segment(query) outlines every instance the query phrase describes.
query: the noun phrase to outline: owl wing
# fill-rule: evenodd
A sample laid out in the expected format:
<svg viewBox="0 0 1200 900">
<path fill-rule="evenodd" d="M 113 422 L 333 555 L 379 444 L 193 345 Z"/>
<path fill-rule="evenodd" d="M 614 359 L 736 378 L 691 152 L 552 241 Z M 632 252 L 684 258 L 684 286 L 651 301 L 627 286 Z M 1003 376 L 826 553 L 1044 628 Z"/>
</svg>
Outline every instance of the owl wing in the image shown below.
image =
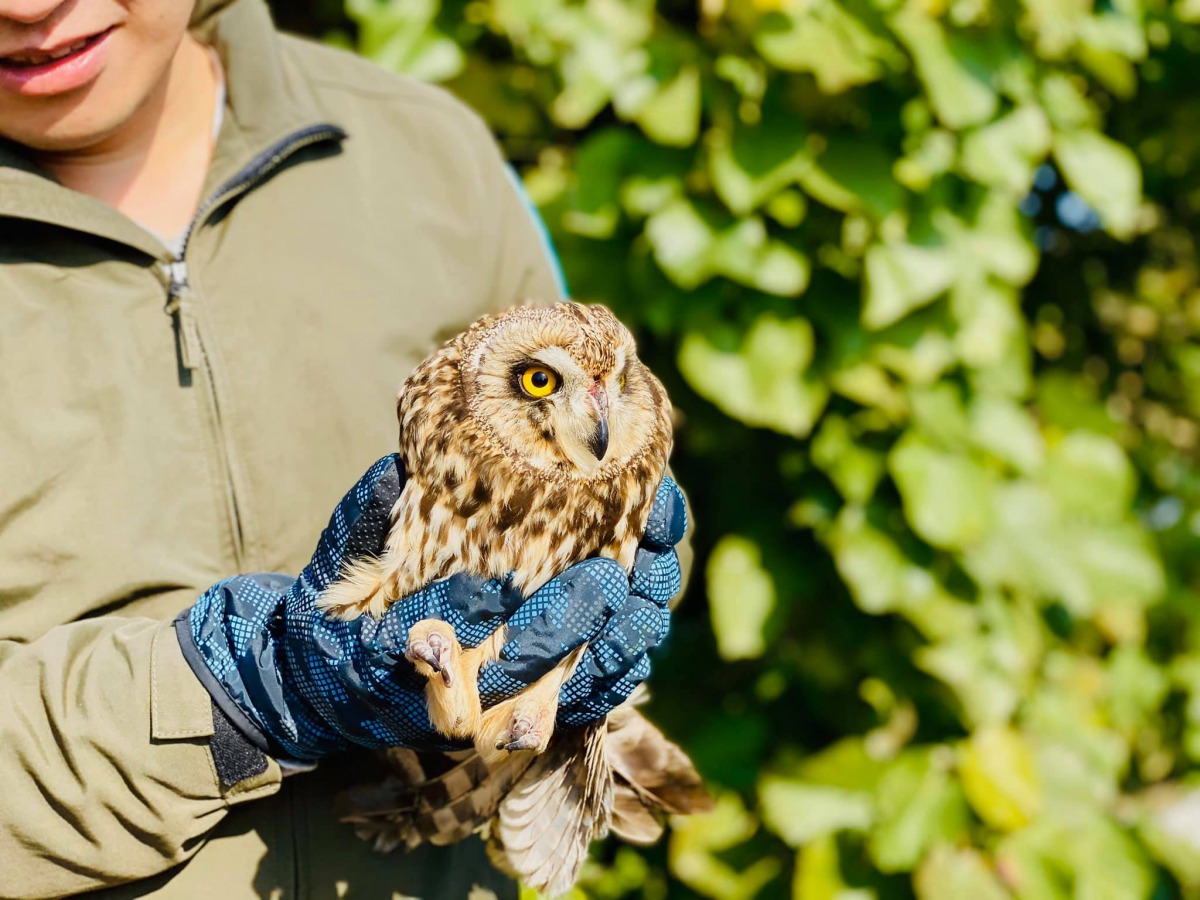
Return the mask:
<svg viewBox="0 0 1200 900">
<path fill-rule="evenodd" d="M 614 782 L 606 751 L 607 729 L 604 720 L 582 728 L 556 733 L 546 752 L 538 756 L 501 803 L 491 833 L 492 859 L 501 858 L 508 869 L 524 883 L 551 898 L 566 893 L 576 881 L 592 840 L 607 836 L 612 818 Z"/>
<path fill-rule="evenodd" d="M 636 815 L 632 808 L 632 799 L 636 798 L 645 811 L 655 815 L 697 813 L 712 810 L 713 802 L 691 760 L 680 747 L 666 738 L 660 730 L 630 704 L 624 704 L 608 716 L 608 755 L 616 782 L 624 795 L 621 805 L 624 815 L 614 822 L 614 829 L 621 837 L 636 841 L 635 837 L 624 834 L 621 829 L 627 822 L 632 829 L 645 818 Z"/>
<path fill-rule="evenodd" d="M 448 845 L 464 839 L 484 826 L 495 814 L 505 795 L 522 776 L 534 760 L 517 753 L 501 759 L 490 767 L 473 751 L 451 754 L 419 754 L 409 750 L 392 750 L 388 752 L 388 764 L 399 773 L 378 784 L 356 787 L 339 795 L 337 811 L 340 820 L 355 825 L 358 836 L 372 842 L 378 851 L 387 852 L 399 846 L 411 848 L 426 842 L 436 845 Z M 432 766 L 444 770 L 434 774 L 429 773 Z"/>
</svg>

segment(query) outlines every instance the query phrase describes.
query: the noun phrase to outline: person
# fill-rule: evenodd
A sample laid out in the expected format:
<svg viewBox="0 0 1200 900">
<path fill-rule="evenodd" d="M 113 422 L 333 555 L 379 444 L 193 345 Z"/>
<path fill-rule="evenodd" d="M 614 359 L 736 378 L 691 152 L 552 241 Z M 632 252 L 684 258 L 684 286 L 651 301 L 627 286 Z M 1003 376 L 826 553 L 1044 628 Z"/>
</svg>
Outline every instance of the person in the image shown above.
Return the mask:
<svg viewBox="0 0 1200 900">
<path fill-rule="evenodd" d="M 276 33 L 263 0 L 0 0 L 0 785 L 0 897 L 217 897 L 515 896 L 515 887 L 487 864 L 480 841 L 379 856 L 335 818 L 337 792 L 380 776 L 379 747 L 451 747 L 430 729 L 419 687 L 403 655 L 406 624 L 429 614 L 447 619 L 466 644 L 507 623 L 514 636 L 480 688 L 491 699 L 519 689 L 587 640 L 590 653 L 564 689 L 561 727 L 598 718 L 648 675 L 647 653 L 664 635 L 681 572 L 674 546 L 686 527 L 681 494 L 666 480 L 633 577 L 606 578 L 603 559 L 576 565 L 529 598 L 463 572 L 393 605 L 383 619 L 336 624 L 315 612 L 314 600 L 349 558 L 380 551 L 390 509 L 404 484 L 391 415 L 396 386 L 433 347 L 488 311 L 561 295 L 561 281 L 543 233 L 483 122 L 441 90 L 388 74 L 348 54 Z"/>
</svg>

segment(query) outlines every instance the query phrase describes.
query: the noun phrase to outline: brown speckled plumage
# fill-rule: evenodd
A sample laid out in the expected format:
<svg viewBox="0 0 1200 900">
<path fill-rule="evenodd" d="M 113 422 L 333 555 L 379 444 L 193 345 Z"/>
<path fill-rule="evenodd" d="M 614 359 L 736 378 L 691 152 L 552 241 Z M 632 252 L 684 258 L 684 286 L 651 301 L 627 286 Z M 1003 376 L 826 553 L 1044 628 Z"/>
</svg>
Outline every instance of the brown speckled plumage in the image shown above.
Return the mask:
<svg viewBox="0 0 1200 900">
<path fill-rule="evenodd" d="M 482 319 L 438 350 L 415 370 L 399 393 L 400 451 L 409 477 L 395 508 L 385 552 L 379 560 L 355 564 L 322 598 L 321 606 L 336 616 L 381 615 L 389 603 L 454 572 L 501 578 L 512 572 L 514 586 L 527 596 L 569 566 L 593 556 L 611 557 L 630 570 L 671 449 L 671 405 L 661 384 L 638 359 L 630 332 L 604 307 L 564 303 L 549 307 L 522 307 Z M 624 744 L 607 740 L 613 722 L 555 735 L 553 725 L 559 687 L 578 662 L 580 650 L 519 696 L 482 711 L 475 683 L 478 670 L 498 654 L 504 629 L 478 649 L 462 649 L 445 623 L 427 619 L 409 629 L 408 656 L 429 680 L 426 691 L 432 724 L 445 734 L 474 738 L 477 749 L 441 775 L 426 779 L 413 751 L 391 751 L 397 779 L 350 795 L 345 815 L 381 849 L 424 842 L 451 843 L 487 825 L 494 859 L 531 886 L 556 894 L 573 883 L 591 840 L 626 821 L 630 834 L 647 837 L 662 811 L 683 811 L 629 785 L 634 762 L 619 759 Z M 676 766 L 664 779 L 683 785 L 696 809 L 706 797 L 687 758 L 646 723 L 641 745 L 673 747 L 659 755 Z M 557 387 L 545 397 L 522 388 L 522 374 L 537 367 L 555 376 Z"/>
<path fill-rule="evenodd" d="M 400 451 L 409 477 L 394 513 L 386 557 L 377 565 L 388 572 L 356 570 L 324 600 L 327 608 L 380 615 L 389 602 L 460 570 L 496 578 L 513 572 L 513 585 L 528 595 L 571 564 L 596 555 L 613 558 L 629 569 L 671 449 L 671 406 L 662 385 L 637 358 L 633 337 L 606 307 L 559 304 L 552 307 L 522 307 L 480 320 L 420 364 L 399 393 Z M 593 471 L 584 472 L 561 448 L 562 437 L 544 402 L 521 397 L 513 384 L 501 383 L 488 358 L 503 355 L 503 372 L 547 348 L 564 348 L 585 376 L 605 380 L 625 376 L 624 391 L 610 393 L 611 447 Z M 380 586 L 364 599 L 364 593 L 374 582 Z"/>
</svg>

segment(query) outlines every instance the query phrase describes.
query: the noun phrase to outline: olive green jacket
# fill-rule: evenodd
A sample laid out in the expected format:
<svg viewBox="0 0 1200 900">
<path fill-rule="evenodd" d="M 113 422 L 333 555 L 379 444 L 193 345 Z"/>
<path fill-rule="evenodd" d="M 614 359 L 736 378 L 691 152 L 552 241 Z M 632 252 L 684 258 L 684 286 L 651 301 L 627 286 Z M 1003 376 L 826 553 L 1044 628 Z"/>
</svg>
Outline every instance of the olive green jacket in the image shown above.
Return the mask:
<svg viewBox="0 0 1200 900">
<path fill-rule="evenodd" d="M 370 757 L 325 760 L 314 773 L 282 777 L 273 760 L 262 775 L 222 789 L 208 742 L 214 727 L 209 698 L 189 669 L 167 622 L 213 582 L 242 571 L 300 571 L 337 501 L 372 462 L 397 447 L 394 399 L 397 386 L 432 348 L 486 311 L 558 293 L 541 239 L 482 120 L 440 90 L 395 77 L 347 54 L 276 34 L 261 0 L 240 0 L 198 13 L 197 31 L 221 53 L 228 81 L 228 107 L 200 211 L 179 262 L 152 235 L 108 206 L 59 186 L 9 146 L 0 146 L 0 897 L 59 897 L 100 888 L 102 897 L 464 897 L 476 881 L 512 893 L 483 861 L 480 844 L 379 857 L 335 820 L 331 803 L 337 786 L 366 778 Z"/>
</svg>

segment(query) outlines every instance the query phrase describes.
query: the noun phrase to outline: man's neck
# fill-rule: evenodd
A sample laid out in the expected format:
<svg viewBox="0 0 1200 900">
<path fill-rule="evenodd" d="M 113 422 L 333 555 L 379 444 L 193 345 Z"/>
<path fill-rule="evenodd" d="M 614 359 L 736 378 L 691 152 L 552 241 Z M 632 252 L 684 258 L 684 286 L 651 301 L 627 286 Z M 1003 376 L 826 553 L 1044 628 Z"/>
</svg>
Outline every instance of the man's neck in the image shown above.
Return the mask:
<svg viewBox="0 0 1200 900">
<path fill-rule="evenodd" d="M 197 210 L 213 150 L 212 128 L 219 91 L 219 76 L 205 47 L 186 34 L 161 85 L 120 129 L 92 147 L 71 153 L 42 155 L 37 161 L 64 185 L 112 205 L 145 228 L 169 239 L 185 230 Z"/>
</svg>

